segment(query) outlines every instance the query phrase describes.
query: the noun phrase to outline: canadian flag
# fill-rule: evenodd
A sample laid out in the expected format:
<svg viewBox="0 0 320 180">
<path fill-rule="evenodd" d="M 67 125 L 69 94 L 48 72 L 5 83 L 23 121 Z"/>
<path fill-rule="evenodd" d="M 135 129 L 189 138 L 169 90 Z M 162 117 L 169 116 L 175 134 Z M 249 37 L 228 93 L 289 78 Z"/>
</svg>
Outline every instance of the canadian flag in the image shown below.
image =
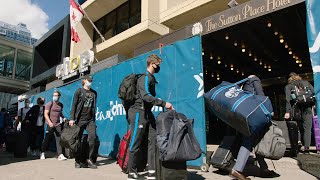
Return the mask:
<svg viewBox="0 0 320 180">
<path fill-rule="evenodd" d="M 80 40 L 80 39 L 75 27 L 82 19 L 84 15 L 84 14 L 80 8 L 74 1 L 75 0 L 70 0 L 70 16 L 71 32 L 71 39 L 76 42 L 79 42 Z"/>
</svg>

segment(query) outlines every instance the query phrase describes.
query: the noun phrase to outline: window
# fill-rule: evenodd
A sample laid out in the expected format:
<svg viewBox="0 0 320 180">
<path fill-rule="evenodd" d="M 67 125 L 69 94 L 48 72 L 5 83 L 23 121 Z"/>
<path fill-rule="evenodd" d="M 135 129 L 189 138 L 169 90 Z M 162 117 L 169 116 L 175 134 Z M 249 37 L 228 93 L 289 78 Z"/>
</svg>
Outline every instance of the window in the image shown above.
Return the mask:
<svg viewBox="0 0 320 180">
<path fill-rule="evenodd" d="M 130 14 L 129 19 L 130 27 L 131 27 L 141 22 L 141 0 L 131 0 L 130 3 Z"/>
<path fill-rule="evenodd" d="M 15 48 L 9 47 L 10 46 L 1 45 L 0 43 L 0 76 L 11 77 L 12 77 L 13 69 L 14 60 Z"/>
<path fill-rule="evenodd" d="M 117 34 L 118 34 L 128 29 L 129 29 L 130 25 L 129 27 L 129 4 L 127 3 L 123 4 L 125 5 L 120 6 L 117 10 L 117 32 L 116 30 Z"/>
<path fill-rule="evenodd" d="M 119 7 L 103 17 L 96 21 L 95 24 L 105 39 L 108 39 L 128 29 L 133 26 L 138 25 L 141 21 L 141 0 L 130 0 L 120 6 Z M 102 42 L 100 36 L 95 30 L 93 35 L 94 45 L 96 45 Z"/>
<path fill-rule="evenodd" d="M 15 78 L 17 79 L 29 81 L 30 79 L 30 75 L 32 63 L 32 53 L 21 50 L 18 49 L 17 55 L 16 66 Z"/>
</svg>

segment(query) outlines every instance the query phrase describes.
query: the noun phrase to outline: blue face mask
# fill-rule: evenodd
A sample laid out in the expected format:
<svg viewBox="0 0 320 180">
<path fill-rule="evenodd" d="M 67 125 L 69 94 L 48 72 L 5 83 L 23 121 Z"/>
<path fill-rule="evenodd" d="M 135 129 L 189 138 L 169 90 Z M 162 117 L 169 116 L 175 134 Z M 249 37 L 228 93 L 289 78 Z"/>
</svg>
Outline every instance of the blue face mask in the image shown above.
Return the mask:
<svg viewBox="0 0 320 180">
<path fill-rule="evenodd" d="M 91 87 L 92 83 L 88 81 L 86 81 L 85 84 L 87 87 Z"/>
<path fill-rule="evenodd" d="M 55 100 L 56 102 L 60 99 L 59 98 L 55 96 L 52 98 L 54 102 Z"/>
</svg>

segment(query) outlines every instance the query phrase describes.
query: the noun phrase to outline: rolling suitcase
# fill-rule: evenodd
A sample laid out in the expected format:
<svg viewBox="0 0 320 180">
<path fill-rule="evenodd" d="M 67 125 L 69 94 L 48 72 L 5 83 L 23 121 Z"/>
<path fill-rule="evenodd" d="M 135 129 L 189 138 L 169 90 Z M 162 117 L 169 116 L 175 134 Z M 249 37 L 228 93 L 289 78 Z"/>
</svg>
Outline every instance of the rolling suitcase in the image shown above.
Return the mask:
<svg viewBox="0 0 320 180">
<path fill-rule="evenodd" d="M 16 140 L 14 152 L 14 157 L 18 158 L 22 158 L 27 157 L 28 138 L 28 134 L 26 132 L 22 131 L 20 132 L 18 132 L 16 136 Z"/>
<path fill-rule="evenodd" d="M 320 131 L 319 120 L 317 114 L 315 113 L 315 109 L 312 109 L 313 115 L 312 119 L 313 123 L 314 134 L 315 140 L 316 149 L 318 152 L 319 154 L 320 150 Z"/>
<path fill-rule="evenodd" d="M 220 170 L 230 170 L 233 166 L 235 164 L 234 157 L 236 157 L 235 153 L 232 153 L 235 147 L 236 136 L 225 136 L 215 153 L 212 156 L 210 162 L 212 166 L 219 169 Z"/>
<path fill-rule="evenodd" d="M 129 130 L 124 136 L 120 142 L 119 149 L 117 157 L 117 162 L 124 173 L 128 173 L 128 169 L 129 153 L 129 148 L 131 136 L 131 131 Z"/>
<path fill-rule="evenodd" d="M 286 150 L 289 151 L 290 155 L 291 156 L 296 157 L 299 151 L 298 146 L 299 133 L 297 132 L 299 131 L 298 126 L 296 121 L 278 121 L 274 122 L 279 125 L 277 126 L 282 130 L 283 134 L 283 136 L 285 139 L 286 146 Z"/>
<path fill-rule="evenodd" d="M 16 140 L 17 134 L 13 129 L 11 130 L 6 131 L 5 139 L 6 151 L 9 152 L 14 152 Z"/>
</svg>

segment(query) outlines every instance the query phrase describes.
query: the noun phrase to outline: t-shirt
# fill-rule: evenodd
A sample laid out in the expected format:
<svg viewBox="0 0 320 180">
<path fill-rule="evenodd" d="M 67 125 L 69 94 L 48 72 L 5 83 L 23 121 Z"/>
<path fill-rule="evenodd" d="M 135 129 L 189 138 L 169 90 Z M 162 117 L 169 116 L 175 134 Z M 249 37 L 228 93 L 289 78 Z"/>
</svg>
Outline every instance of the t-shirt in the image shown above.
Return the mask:
<svg viewBox="0 0 320 180">
<path fill-rule="evenodd" d="M 43 124 L 43 119 L 44 115 L 43 117 L 44 112 L 43 111 L 43 107 L 40 107 L 39 115 L 37 119 L 36 126 L 42 126 Z"/>
<path fill-rule="evenodd" d="M 80 119 L 83 120 L 88 120 L 92 119 L 92 108 L 94 97 L 94 93 L 89 90 L 86 90 L 86 92 L 84 96 L 85 96 L 84 99 L 84 103 L 81 113 Z"/>
<path fill-rule="evenodd" d="M 21 116 L 21 109 L 22 109 L 22 116 L 21 120 L 23 121 L 25 118 L 27 113 L 30 109 L 30 107 L 26 108 L 25 107 L 20 109 L 18 110 L 18 114 L 16 115 Z"/>
<path fill-rule="evenodd" d="M 60 122 L 60 117 L 62 117 L 62 111 L 63 107 L 62 103 L 58 102 L 58 104 L 55 102 L 54 102 L 51 101 L 47 103 L 45 107 L 45 110 L 50 110 L 50 112 L 49 113 L 51 122 L 55 125 L 54 126 L 58 125 Z M 51 106 L 51 111 L 50 109 Z M 53 106 L 52 104 L 53 102 Z"/>
</svg>

